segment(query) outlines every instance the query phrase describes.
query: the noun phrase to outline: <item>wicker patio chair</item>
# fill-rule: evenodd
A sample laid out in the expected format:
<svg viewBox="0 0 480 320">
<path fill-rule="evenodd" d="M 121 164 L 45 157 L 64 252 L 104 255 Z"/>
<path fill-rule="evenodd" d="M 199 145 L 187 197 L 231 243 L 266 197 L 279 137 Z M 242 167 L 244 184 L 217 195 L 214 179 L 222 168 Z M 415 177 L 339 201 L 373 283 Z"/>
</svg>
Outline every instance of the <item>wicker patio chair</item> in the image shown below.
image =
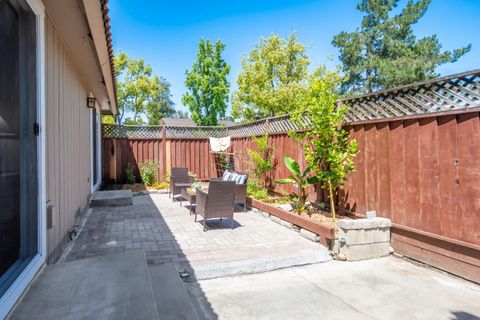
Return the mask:
<svg viewBox="0 0 480 320">
<path fill-rule="evenodd" d="M 197 214 L 203 217 L 203 226 L 205 232 L 207 230 L 206 221 L 208 219 L 219 218 L 221 219 L 226 218 L 231 219 L 231 228 L 233 229 L 234 200 L 235 188 L 235 181 L 221 181 L 217 180 L 215 181 L 210 181 L 209 184 L 208 192 L 203 191 L 200 189 L 196 189 L 196 198 L 195 221 L 197 223 Z"/>
<path fill-rule="evenodd" d="M 230 173 L 234 173 L 238 175 L 243 175 L 246 177 L 244 182 L 241 184 L 236 184 L 235 187 L 235 196 L 234 203 L 236 204 L 240 204 L 244 207 L 244 211 L 246 211 L 247 206 L 246 205 L 247 185 L 248 178 L 248 174 L 246 173 L 239 172 L 235 171 L 227 171 Z M 226 181 L 222 178 L 213 178 L 209 180 L 212 181 Z"/>
<path fill-rule="evenodd" d="M 191 183 L 191 180 L 188 174 L 188 168 L 184 167 L 172 167 L 171 172 L 170 180 L 169 193 L 169 198 L 171 194 L 173 199 L 175 195 L 180 194 L 182 189 L 189 186 L 189 183 Z"/>
</svg>

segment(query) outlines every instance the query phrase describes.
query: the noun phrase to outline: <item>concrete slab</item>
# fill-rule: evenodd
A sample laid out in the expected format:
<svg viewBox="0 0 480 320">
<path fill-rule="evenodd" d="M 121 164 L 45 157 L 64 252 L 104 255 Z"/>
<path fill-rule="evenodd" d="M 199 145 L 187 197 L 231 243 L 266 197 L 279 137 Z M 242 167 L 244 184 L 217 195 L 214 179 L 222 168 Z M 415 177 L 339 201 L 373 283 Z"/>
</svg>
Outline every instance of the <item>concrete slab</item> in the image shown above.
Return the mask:
<svg viewBox="0 0 480 320">
<path fill-rule="evenodd" d="M 90 201 L 90 207 L 107 207 L 124 206 L 128 206 L 133 204 L 133 194 L 131 190 L 127 189 L 127 190 L 100 191 L 95 192 L 92 197 Z"/>
<path fill-rule="evenodd" d="M 179 319 L 190 320 L 196 320 L 198 319 L 195 313 L 192 303 L 174 264 L 170 263 L 164 263 L 166 264 L 157 265 L 149 267 L 150 277 L 158 314 L 160 319 L 165 320 L 175 320 Z"/>
<path fill-rule="evenodd" d="M 48 266 L 33 283 L 23 299 L 14 311 L 10 319 L 40 319 L 44 320 L 57 319 L 158 319 L 157 312 L 143 250 L 138 250 L 66 263 L 60 263 Z"/>
<path fill-rule="evenodd" d="M 241 275 L 266 272 L 279 269 L 331 261 L 332 259 L 327 249 L 321 247 L 316 250 L 302 250 L 296 253 L 282 256 L 268 256 L 263 258 L 249 259 L 216 263 L 198 263 L 192 262 L 188 265 L 193 269 L 195 278 L 196 280 L 200 280 Z"/>
<path fill-rule="evenodd" d="M 198 301 L 206 301 L 210 313 L 221 319 L 381 319 L 480 319 L 480 286 L 428 267 L 421 266 L 393 257 L 379 259 L 351 262 L 333 262 L 280 270 L 259 274 L 199 281 L 199 289 L 190 291 L 199 294 Z"/>
</svg>

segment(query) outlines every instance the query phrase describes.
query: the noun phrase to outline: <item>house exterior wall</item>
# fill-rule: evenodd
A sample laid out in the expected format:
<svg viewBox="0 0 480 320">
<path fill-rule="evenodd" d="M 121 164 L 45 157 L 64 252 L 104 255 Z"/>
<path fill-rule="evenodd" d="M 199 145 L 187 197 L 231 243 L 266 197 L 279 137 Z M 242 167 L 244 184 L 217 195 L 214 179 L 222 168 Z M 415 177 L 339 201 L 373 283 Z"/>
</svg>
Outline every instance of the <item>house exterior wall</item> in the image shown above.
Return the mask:
<svg viewBox="0 0 480 320">
<path fill-rule="evenodd" d="M 76 67 L 73 59 L 52 20 L 47 15 L 45 20 L 45 50 L 46 62 L 45 66 L 46 94 L 46 194 L 47 203 L 53 205 L 51 213 L 51 228 L 47 228 L 47 263 L 53 263 L 58 259 L 68 239 L 69 232 L 76 223 L 80 214 L 86 209 L 91 190 L 91 129 L 90 124 L 92 111 L 86 107 L 86 98 L 89 94 L 89 90 L 84 84 Z M 47 222 L 50 217 L 47 209 Z"/>
</svg>

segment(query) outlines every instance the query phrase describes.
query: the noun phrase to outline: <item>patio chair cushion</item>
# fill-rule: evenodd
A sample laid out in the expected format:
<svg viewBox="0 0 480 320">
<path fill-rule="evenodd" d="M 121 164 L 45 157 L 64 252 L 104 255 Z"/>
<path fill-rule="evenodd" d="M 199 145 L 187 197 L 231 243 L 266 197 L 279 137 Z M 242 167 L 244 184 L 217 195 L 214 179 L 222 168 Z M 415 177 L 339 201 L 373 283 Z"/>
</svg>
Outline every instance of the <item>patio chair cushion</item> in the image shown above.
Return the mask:
<svg viewBox="0 0 480 320">
<path fill-rule="evenodd" d="M 232 173 L 228 171 L 226 171 L 223 173 L 222 180 L 224 181 L 228 181 Z"/>
<path fill-rule="evenodd" d="M 236 173 L 232 172 L 231 172 L 229 176 L 227 178 L 228 181 L 234 181 L 239 185 L 244 184 L 246 179 L 246 175 Z"/>
</svg>

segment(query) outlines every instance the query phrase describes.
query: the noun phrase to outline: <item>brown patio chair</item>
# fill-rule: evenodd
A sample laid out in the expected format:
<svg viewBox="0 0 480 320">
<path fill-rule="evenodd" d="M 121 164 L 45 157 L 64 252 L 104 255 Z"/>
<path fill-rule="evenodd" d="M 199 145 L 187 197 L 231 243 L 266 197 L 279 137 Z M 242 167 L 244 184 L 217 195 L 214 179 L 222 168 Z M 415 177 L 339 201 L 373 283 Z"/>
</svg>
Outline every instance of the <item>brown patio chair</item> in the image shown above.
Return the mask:
<svg viewBox="0 0 480 320">
<path fill-rule="evenodd" d="M 171 194 L 173 199 L 175 195 L 180 194 L 182 189 L 190 186 L 191 180 L 188 174 L 188 168 L 184 167 L 172 167 L 171 171 L 169 191 L 169 198 Z"/>
<path fill-rule="evenodd" d="M 242 172 L 232 171 L 227 171 L 227 173 L 234 173 L 238 175 L 243 175 L 245 176 L 245 180 L 240 184 L 236 183 L 235 188 L 235 196 L 234 203 L 243 205 L 244 209 L 245 212 L 247 207 L 246 205 L 247 185 L 248 178 L 248 174 Z M 209 180 L 211 181 L 229 181 L 227 177 L 225 175 L 221 178 L 213 178 Z M 228 176 L 231 177 L 231 175 Z"/>
<path fill-rule="evenodd" d="M 219 218 L 221 219 L 226 218 L 231 219 L 231 227 L 233 230 L 233 222 L 235 185 L 235 181 L 226 181 L 217 180 L 209 182 L 208 192 L 196 188 L 196 198 L 195 221 L 197 223 L 197 213 L 203 217 L 203 223 L 204 231 L 207 231 L 206 220 L 208 219 Z"/>
</svg>

